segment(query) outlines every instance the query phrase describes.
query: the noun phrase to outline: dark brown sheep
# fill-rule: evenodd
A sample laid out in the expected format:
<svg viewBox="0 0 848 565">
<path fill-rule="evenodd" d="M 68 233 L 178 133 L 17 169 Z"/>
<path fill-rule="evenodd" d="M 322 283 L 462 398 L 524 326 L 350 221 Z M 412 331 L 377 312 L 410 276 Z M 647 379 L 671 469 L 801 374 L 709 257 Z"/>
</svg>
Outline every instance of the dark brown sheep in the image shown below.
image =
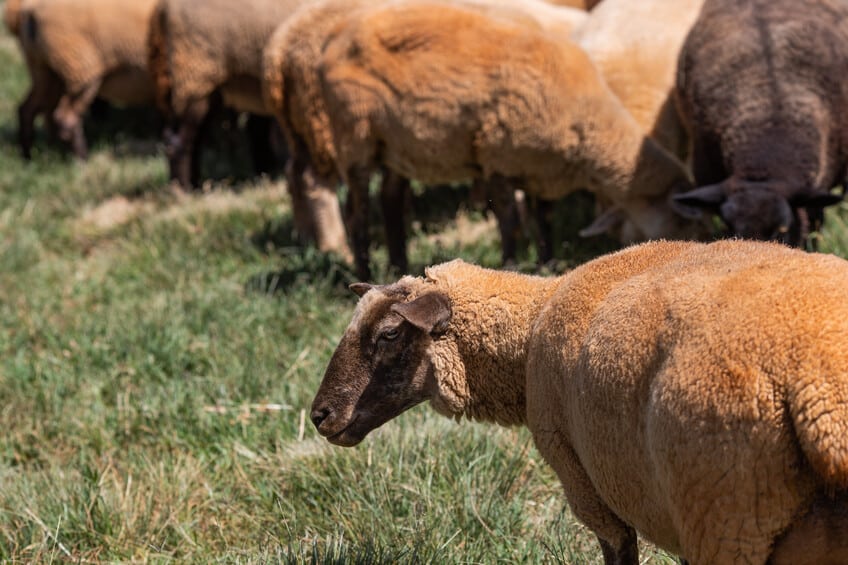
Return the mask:
<svg viewBox="0 0 848 565">
<path fill-rule="evenodd" d="M 842 198 L 829 191 L 844 182 L 848 147 L 848 89 L 844 80 L 848 66 L 848 3 L 840 0 L 707 0 L 685 43 L 678 65 L 677 92 L 681 112 L 692 136 L 694 177 L 698 188 L 675 197 L 683 212 L 699 213 L 701 208 L 720 215 L 733 234 L 748 238 L 775 240 L 797 246 L 806 245 L 810 231 L 820 227 L 824 207 L 839 202 Z"/>
</svg>

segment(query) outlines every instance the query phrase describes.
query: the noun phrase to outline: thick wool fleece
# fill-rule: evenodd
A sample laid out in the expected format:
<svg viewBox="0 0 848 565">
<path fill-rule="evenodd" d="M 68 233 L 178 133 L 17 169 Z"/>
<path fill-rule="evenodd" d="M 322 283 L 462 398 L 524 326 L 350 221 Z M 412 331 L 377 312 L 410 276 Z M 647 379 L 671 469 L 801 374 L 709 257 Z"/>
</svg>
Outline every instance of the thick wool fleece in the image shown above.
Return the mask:
<svg viewBox="0 0 848 565">
<path fill-rule="evenodd" d="M 431 404 L 441 413 L 511 424 L 527 424 L 542 455 L 557 472 L 574 513 L 613 548 L 626 544 L 632 530 L 695 564 L 744 562 L 765 564 L 776 540 L 819 499 L 848 486 L 848 355 L 843 344 L 848 327 L 848 262 L 832 256 L 804 253 L 775 244 L 725 240 L 708 245 L 684 242 L 648 243 L 597 259 L 559 278 L 547 279 L 491 271 L 456 261 L 428 269 L 426 279 L 402 279 L 398 284 L 417 296 L 437 289 L 449 296 L 453 318 L 444 337 L 434 341 L 430 352 L 439 389 Z"/>
<path fill-rule="evenodd" d="M 646 136 L 641 127 L 612 94 L 585 53 L 570 41 L 463 9 L 425 2 L 412 2 L 364 10 L 359 17 L 351 18 L 326 45 L 321 65 L 325 101 L 330 116 L 339 167 L 343 172 L 373 169 L 382 164 L 404 176 L 432 183 L 496 176 L 515 179 L 531 193 L 553 200 L 580 188 L 589 188 L 634 214 L 646 236 L 688 236 L 691 227 L 680 220 L 669 207 L 651 200 L 664 197 L 675 187 L 689 187 L 688 173 L 679 161 Z M 643 207 L 658 206 L 662 221 L 644 219 Z"/>
</svg>

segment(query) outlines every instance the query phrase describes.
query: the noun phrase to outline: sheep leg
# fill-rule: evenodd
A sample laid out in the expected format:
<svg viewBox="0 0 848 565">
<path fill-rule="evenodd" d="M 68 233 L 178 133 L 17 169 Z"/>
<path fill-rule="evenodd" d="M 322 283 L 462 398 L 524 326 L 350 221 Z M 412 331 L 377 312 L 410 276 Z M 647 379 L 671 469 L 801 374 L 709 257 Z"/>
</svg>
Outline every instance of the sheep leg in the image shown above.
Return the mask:
<svg viewBox="0 0 848 565">
<path fill-rule="evenodd" d="M 568 502 L 573 514 L 589 528 L 598 538 L 606 565 L 638 565 L 638 549 L 636 532 L 632 527 L 622 521 L 606 504 L 597 493 L 595 487 L 571 446 L 563 441 L 561 432 L 536 429 L 535 423 L 530 423 L 536 445 L 543 457 L 554 469 L 562 485 Z"/>
<path fill-rule="evenodd" d="M 64 141 L 70 143 L 72 151 L 79 159 L 83 160 L 87 159 L 88 151 L 83 128 L 83 116 L 94 100 L 101 85 L 101 79 L 91 81 L 76 93 L 66 93 L 61 97 L 53 114 L 59 129 L 59 136 Z"/>
<path fill-rule="evenodd" d="M 27 96 L 18 108 L 18 118 L 19 122 L 18 141 L 22 157 L 27 160 L 31 160 L 31 152 L 34 141 L 34 123 L 37 116 L 45 112 L 45 124 L 48 130 L 48 134 L 55 132 L 55 123 L 53 114 L 59 98 L 61 85 L 56 77 L 48 70 L 44 69 L 38 70 L 32 69 L 32 86 Z"/>
<path fill-rule="evenodd" d="M 171 179 L 175 179 L 183 188 L 190 188 L 198 185 L 199 177 L 199 157 L 198 136 L 211 107 L 210 97 L 199 98 L 189 102 L 180 120 L 180 124 L 176 136 L 169 140 L 169 145 L 167 149 Z"/>
<path fill-rule="evenodd" d="M 347 224 L 349 228 L 353 245 L 354 259 L 357 276 L 363 281 L 371 280 L 370 259 L 369 249 L 370 245 L 369 222 L 369 191 L 370 171 L 361 167 L 353 167 L 347 170 L 345 180 L 349 190 L 346 208 L 347 218 Z"/>
<path fill-rule="evenodd" d="M 247 119 L 246 128 L 250 150 L 255 172 L 258 174 L 269 173 L 273 170 L 275 162 L 275 157 L 271 145 L 271 134 L 272 118 L 254 114 L 250 114 Z"/>
<path fill-rule="evenodd" d="M 510 184 L 505 178 L 495 175 L 488 181 L 487 192 L 492 211 L 497 219 L 501 238 L 502 260 L 504 265 L 514 264 L 516 259 L 517 239 L 516 235 L 520 222 L 514 191 Z"/>
<path fill-rule="evenodd" d="M 406 273 L 408 269 L 408 260 L 406 250 L 407 237 L 404 216 L 406 199 L 409 193 L 409 180 L 393 171 L 385 170 L 382 182 L 380 197 L 390 264 L 402 273 Z"/>
<path fill-rule="evenodd" d="M 308 241 L 316 240 L 315 226 L 307 204 L 306 193 L 306 177 L 309 164 L 305 151 L 300 148 L 293 148 L 291 157 L 286 166 L 286 174 L 288 189 L 292 202 L 292 210 L 295 229 L 300 237 Z"/>
<path fill-rule="evenodd" d="M 552 201 L 539 198 L 534 198 L 533 206 L 535 214 L 536 228 L 536 238 L 538 261 L 541 264 L 545 264 L 553 259 L 553 232 L 551 218 L 553 212 L 554 204 Z"/>
</svg>

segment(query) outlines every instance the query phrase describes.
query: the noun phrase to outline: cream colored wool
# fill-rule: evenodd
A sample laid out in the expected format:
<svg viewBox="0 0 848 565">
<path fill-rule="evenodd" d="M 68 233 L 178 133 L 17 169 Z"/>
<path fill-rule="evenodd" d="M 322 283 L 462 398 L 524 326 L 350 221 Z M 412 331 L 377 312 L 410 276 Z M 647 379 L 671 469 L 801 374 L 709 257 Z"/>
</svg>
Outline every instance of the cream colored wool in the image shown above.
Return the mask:
<svg viewBox="0 0 848 565">
<path fill-rule="evenodd" d="M 413 404 L 428 399 L 440 413 L 510 425 L 527 424 L 542 455 L 558 474 L 573 512 L 599 537 L 611 564 L 616 554 L 635 564 L 635 532 L 694 564 L 766 563 L 776 546 L 775 562 L 786 563 L 805 555 L 817 562 L 848 553 L 848 539 L 829 534 L 848 531 L 848 353 L 843 343 L 848 332 L 848 262 L 834 256 L 804 253 L 775 244 L 736 240 L 704 244 L 685 242 L 651 242 L 596 259 L 558 278 L 540 278 L 484 269 L 458 261 L 429 268 L 424 279 L 407 277 L 394 284 L 369 290 L 362 298 L 336 352 L 313 405 L 313 417 L 321 433 L 340 445 L 352 445 L 395 414 L 384 415 L 402 381 L 418 388 Z M 371 372 L 372 354 L 366 352 L 369 336 L 400 323 L 402 349 L 418 365 L 393 367 L 387 385 Z M 403 306 L 429 296 L 441 296 L 449 306 L 447 322 L 431 335 L 408 327 L 398 315 Z M 422 382 L 405 380 L 417 374 Z"/>
<path fill-rule="evenodd" d="M 687 135 L 676 109 L 673 95 L 678 57 L 687 34 L 698 15 L 704 0 L 642 0 L 635 2 L 631 0 L 607 0 L 592 11 L 587 21 L 575 34 L 575 40 L 590 56 L 611 89 L 643 129 L 677 157 L 685 159 L 688 151 Z"/>
</svg>

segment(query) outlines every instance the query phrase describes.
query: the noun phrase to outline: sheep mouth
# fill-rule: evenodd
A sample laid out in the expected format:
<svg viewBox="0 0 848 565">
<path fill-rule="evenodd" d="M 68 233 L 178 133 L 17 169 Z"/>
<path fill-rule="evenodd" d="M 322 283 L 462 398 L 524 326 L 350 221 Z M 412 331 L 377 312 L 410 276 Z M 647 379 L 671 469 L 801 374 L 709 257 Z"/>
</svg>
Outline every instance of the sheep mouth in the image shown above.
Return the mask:
<svg viewBox="0 0 848 565">
<path fill-rule="evenodd" d="M 368 432 L 362 433 L 360 431 L 354 430 L 353 427 L 357 422 L 358 416 L 354 416 L 354 418 L 343 428 L 337 432 L 326 437 L 327 441 L 335 445 L 346 447 L 352 447 L 360 443 Z"/>
</svg>

